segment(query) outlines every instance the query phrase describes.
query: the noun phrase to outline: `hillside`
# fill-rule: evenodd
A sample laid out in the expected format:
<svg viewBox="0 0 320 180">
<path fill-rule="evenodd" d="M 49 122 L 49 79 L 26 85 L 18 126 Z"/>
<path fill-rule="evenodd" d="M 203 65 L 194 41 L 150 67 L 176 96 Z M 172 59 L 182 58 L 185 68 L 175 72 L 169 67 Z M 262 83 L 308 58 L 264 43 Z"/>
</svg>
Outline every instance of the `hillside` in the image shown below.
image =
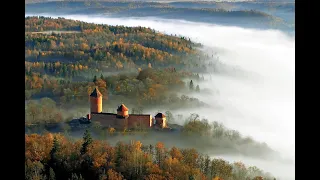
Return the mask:
<svg viewBox="0 0 320 180">
<path fill-rule="evenodd" d="M 196 22 L 211 23 L 225 25 L 233 25 L 250 28 L 265 28 L 280 29 L 288 31 L 294 31 L 294 18 L 293 14 L 295 9 L 295 3 L 286 2 L 236 2 L 192 1 L 155 2 L 147 1 L 115 1 L 111 0 L 91 1 L 86 1 L 80 0 L 78 1 L 44 1 L 35 3 L 31 3 L 26 4 L 26 14 L 35 15 L 48 14 L 56 16 L 81 15 L 94 15 L 111 18 L 140 17 L 155 17 L 163 19 L 169 19 L 184 20 Z"/>
<path fill-rule="evenodd" d="M 177 64 L 182 64 L 182 56 L 195 53 L 193 47 L 195 44 L 183 37 L 174 37 L 158 33 L 149 28 L 135 27 L 112 26 L 104 25 L 96 25 L 89 23 L 64 19 L 63 18 L 55 19 L 43 17 L 27 17 L 25 23 L 25 29 L 26 33 L 25 37 L 26 57 L 29 61 L 51 61 L 58 58 L 69 63 L 74 62 L 90 62 L 91 60 L 102 63 L 111 68 L 115 68 L 119 69 L 135 67 L 143 65 L 147 66 L 149 62 L 154 66 L 163 66 Z M 71 31 L 71 34 L 65 32 L 48 34 L 48 31 Z M 124 62 L 128 66 L 123 66 Z"/>
<path fill-rule="evenodd" d="M 204 57 L 196 48 L 198 44 L 191 42 L 188 38 L 166 35 L 149 28 L 100 25 L 61 18 L 56 19 L 45 17 L 25 17 L 25 95 L 27 102 L 27 112 L 31 111 L 33 107 L 50 105 L 51 110 L 56 108 L 65 110 L 85 107 L 87 110 L 88 96 L 94 86 L 98 86 L 104 97 L 104 103 L 107 103 L 106 108 L 113 108 L 121 102 L 136 108 L 167 106 L 165 107 L 198 106 L 202 104 L 197 99 L 175 94 L 177 89 L 182 91 L 187 88 L 184 81 L 185 78 L 200 79 L 199 75 L 195 74 L 192 70 L 199 68 Z M 32 122 L 38 118 L 32 115 Z M 38 103 L 29 100 L 40 100 Z"/>
</svg>

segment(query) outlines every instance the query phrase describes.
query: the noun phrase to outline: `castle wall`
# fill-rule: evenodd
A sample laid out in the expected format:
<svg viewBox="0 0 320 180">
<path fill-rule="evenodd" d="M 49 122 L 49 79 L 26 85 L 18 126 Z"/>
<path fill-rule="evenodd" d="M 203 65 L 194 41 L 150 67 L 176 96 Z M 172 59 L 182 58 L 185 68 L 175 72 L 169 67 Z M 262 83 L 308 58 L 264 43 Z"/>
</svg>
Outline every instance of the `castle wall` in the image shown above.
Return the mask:
<svg viewBox="0 0 320 180">
<path fill-rule="evenodd" d="M 122 118 L 122 119 L 117 118 L 117 114 L 107 113 L 93 113 L 92 112 L 90 121 L 93 122 L 99 122 L 102 127 L 110 127 L 114 128 L 118 130 L 122 130 L 126 125 L 126 119 Z"/>
<path fill-rule="evenodd" d="M 101 96 L 96 98 L 94 97 L 90 97 L 90 112 L 93 113 L 101 113 L 102 111 L 102 98 Z"/>
<path fill-rule="evenodd" d="M 128 118 L 128 128 L 131 129 L 129 128 L 134 128 L 140 125 L 145 128 L 149 128 L 152 127 L 152 116 L 150 115 L 140 115 L 130 114 Z"/>
</svg>

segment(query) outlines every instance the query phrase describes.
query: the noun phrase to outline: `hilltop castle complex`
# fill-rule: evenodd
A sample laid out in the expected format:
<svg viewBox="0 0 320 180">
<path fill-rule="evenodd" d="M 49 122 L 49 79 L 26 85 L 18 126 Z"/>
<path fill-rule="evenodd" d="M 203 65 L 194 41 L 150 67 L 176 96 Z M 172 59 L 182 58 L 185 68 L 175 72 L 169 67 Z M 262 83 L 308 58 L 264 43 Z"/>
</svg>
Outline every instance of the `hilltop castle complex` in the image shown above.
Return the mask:
<svg viewBox="0 0 320 180">
<path fill-rule="evenodd" d="M 117 114 L 111 113 L 102 113 L 102 95 L 96 87 L 93 91 L 90 96 L 90 114 L 87 115 L 87 119 L 91 122 L 98 122 L 104 127 L 111 127 L 117 129 L 130 129 L 139 127 L 148 128 L 156 128 L 161 129 L 167 127 L 166 122 L 166 117 L 163 113 L 158 113 L 154 118 L 149 114 L 129 114 L 129 109 L 122 103 L 117 109 Z"/>
</svg>

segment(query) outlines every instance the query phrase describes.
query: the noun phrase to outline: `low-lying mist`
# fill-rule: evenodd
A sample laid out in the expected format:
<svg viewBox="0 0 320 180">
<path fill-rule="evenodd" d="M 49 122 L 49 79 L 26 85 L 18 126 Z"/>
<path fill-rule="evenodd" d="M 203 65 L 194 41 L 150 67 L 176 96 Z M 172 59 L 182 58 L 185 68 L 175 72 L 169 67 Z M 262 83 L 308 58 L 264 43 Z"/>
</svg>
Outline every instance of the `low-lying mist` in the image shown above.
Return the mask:
<svg viewBox="0 0 320 180">
<path fill-rule="evenodd" d="M 293 161 L 293 163 L 286 163 L 271 161 L 263 161 L 256 165 L 282 179 L 294 179 L 295 130 L 295 96 L 295 57 L 294 53 L 295 49 L 295 38 L 286 34 L 288 33 L 272 30 L 265 30 L 245 29 L 237 27 L 226 27 L 212 24 L 194 23 L 183 21 L 178 21 L 154 19 L 127 19 L 81 16 L 63 16 L 67 18 L 102 24 L 103 23 L 112 25 L 143 26 L 150 27 L 162 32 L 190 37 L 194 41 L 202 43 L 205 47 L 204 49 L 209 55 L 216 54 L 211 60 L 215 65 L 211 74 L 205 74 L 205 81 L 198 83 L 203 93 L 191 95 L 210 105 L 210 107 L 184 110 L 173 111 L 173 114 L 185 114 L 187 117 L 191 113 L 196 113 L 210 121 L 217 121 L 223 123 L 226 127 L 237 130 L 245 136 L 249 136 L 258 141 L 267 143 L 273 149 L 281 153 L 282 157 Z M 240 158 L 235 156 L 223 157 L 228 160 L 233 161 L 240 160 L 247 163 L 245 156 Z M 181 125 L 184 122 L 176 122 Z M 208 91 L 211 93 L 204 93 Z"/>
</svg>

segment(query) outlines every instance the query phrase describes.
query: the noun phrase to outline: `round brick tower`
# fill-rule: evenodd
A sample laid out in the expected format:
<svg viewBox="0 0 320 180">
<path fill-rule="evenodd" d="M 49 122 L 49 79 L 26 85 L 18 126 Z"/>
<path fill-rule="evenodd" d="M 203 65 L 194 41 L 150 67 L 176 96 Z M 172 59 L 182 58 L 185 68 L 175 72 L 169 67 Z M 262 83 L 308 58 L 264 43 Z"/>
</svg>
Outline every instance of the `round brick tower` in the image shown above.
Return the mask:
<svg viewBox="0 0 320 180">
<path fill-rule="evenodd" d="M 117 115 L 123 117 L 128 117 L 129 116 L 128 111 L 129 111 L 127 107 L 123 104 L 122 104 L 118 107 L 117 111 Z"/>
<path fill-rule="evenodd" d="M 102 95 L 99 91 L 97 87 L 95 87 L 95 88 L 91 94 L 90 95 L 90 112 L 93 113 L 101 113 L 102 111 Z"/>
<path fill-rule="evenodd" d="M 166 117 L 163 113 L 159 113 L 155 116 L 156 124 L 156 125 L 162 128 L 165 128 L 167 126 L 166 121 Z"/>
</svg>

